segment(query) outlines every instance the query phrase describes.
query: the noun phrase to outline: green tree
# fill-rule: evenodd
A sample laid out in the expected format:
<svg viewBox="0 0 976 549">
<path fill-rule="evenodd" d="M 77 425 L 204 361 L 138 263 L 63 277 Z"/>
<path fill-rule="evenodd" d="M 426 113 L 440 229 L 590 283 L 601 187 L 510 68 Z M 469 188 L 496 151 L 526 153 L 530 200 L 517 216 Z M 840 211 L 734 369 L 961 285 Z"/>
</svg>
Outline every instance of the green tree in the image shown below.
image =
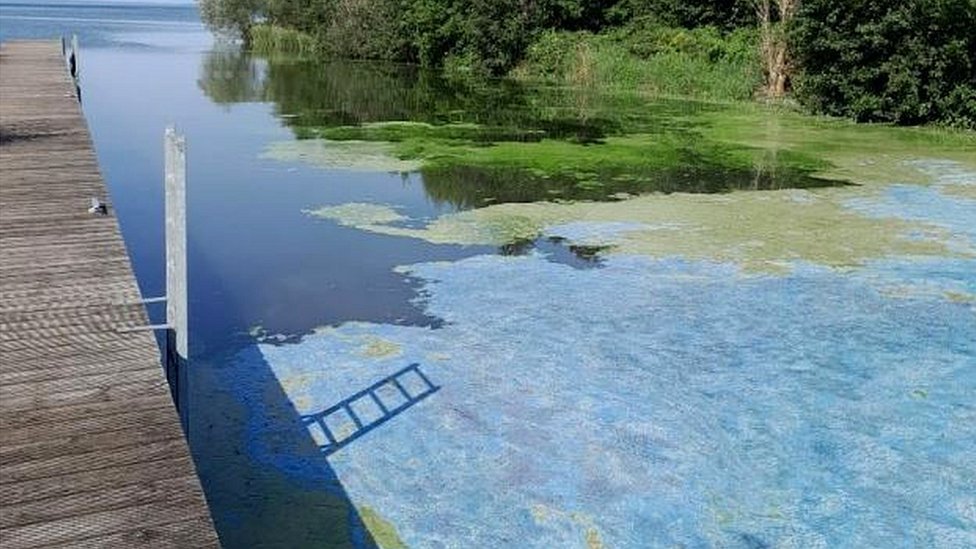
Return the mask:
<svg viewBox="0 0 976 549">
<path fill-rule="evenodd" d="M 213 31 L 220 34 L 227 34 L 239 37 L 247 44 L 250 39 L 250 30 L 256 19 L 266 12 L 266 0 L 197 0 L 202 21 Z"/>
<path fill-rule="evenodd" d="M 976 0 L 916 0 L 901 2 L 878 2 L 867 0 L 804 0 L 792 29 L 793 49 L 799 69 L 795 84 L 796 98 L 814 111 L 849 117 L 859 121 L 878 121 L 912 124 L 936 121 L 967 127 L 976 126 Z"/>
<path fill-rule="evenodd" d="M 617 25 L 627 24 L 636 19 L 644 19 L 651 23 L 671 27 L 696 28 L 706 26 L 711 26 L 727 30 L 755 24 L 751 0 L 620 0 L 609 7 L 607 18 L 610 23 Z"/>
</svg>

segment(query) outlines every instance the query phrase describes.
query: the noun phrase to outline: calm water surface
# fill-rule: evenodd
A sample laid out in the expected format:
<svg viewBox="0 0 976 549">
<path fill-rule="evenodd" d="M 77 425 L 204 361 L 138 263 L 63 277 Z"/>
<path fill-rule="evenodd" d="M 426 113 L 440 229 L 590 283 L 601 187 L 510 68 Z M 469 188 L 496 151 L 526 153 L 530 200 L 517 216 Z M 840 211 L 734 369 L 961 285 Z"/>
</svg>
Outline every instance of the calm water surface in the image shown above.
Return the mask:
<svg viewBox="0 0 976 549">
<path fill-rule="evenodd" d="M 709 140 L 695 117 L 716 107 L 672 101 L 590 97 L 573 91 L 519 86 L 511 82 L 459 83 L 407 67 L 255 58 L 213 41 L 190 6 L 73 3 L 33 4 L 0 2 L 0 40 L 79 34 L 84 110 L 144 296 L 163 295 L 162 134 L 173 123 L 188 136 L 191 355 L 188 395 L 189 439 L 222 541 L 229 547 L 697 547 L 976 546 L 976 408 L 976 313 L 976 267 L 971 256 L 875 259 L 849 272 L 798 259 L 790 275 L 749 274 L 726 262 L 609 254 L 619 234 L 648 228 L 634 223 L 552 222 L 539 237 L 502 242 L 413 238 L 303 213 L 324 206 L 384 204 L 401 216 L 383 227 L 419 229 L 441 216 L 494 204 L 584 199 L 605 202 L 648 192 L 715 192 L 836 186 L 798 160 L 748 170 L 713 161 L 745 150 Z M 470 141 L 537 141 L 543 135 L 589 147 L 636 133 L 678 142 L 679 160 L 668 167 L 549 175 L 508 168 L 435 166 L 405 173 L 350 158 L 294 152 L 295 139 L 333 128 L 388 121 L 479 126 Z M 956 163 L 928 159 L 914 168 L 930 174 L 930 186 L 902 183 L 845 204 L 868 218 L 924 220 L 951 234 L 956 247 L 972 249 L 976 201 L 939 191 L 976 184 L 973 172 Z"/>
</svg>

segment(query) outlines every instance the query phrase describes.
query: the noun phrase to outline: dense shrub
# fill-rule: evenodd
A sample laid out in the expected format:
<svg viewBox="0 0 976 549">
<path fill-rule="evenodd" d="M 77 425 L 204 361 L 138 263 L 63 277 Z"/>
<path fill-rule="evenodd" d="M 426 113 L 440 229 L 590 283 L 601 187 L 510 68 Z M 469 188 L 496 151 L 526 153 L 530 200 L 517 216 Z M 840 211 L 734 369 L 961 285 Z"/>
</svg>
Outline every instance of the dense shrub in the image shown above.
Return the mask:
<svg viewBox="0 0 976 549">
<path fill-rule="evenodd" d="M 746 100 L 766 82 L 767 95 L 779 98 L 792 86 L 797 99 L 811 111 L 869 121 L 915 124 L 933 121 L 976 128 L 976 0 L 906 0 L 897 2 L 857 0 L 199 0 L 204 21 L 217 31 L 237 33 L 260 50 L 311 52 L 343 57 L 404 61 L 457 73 L 543 78 L 574 85 L 594 85 L 654 93 L 726 100 Z"/>
<path fill-rule="evenodd" d="M 513 73 L 519 78 L 548 80 L 571 85 L 591 85 L 599 88 L 716 100 L 748 100 L 760 83 L 761 72 L 758 60 L 757 37 L 755 29 L 747 28 L 725 34 L 715 27 L 687 29 L 642 25 L 630 26 L 601 34 L 553 31 L 545 32 L 529 47 L 524 60 Z"/>
<path fill-rule="evenodd" d="M 606 17 L 613 25 L 624 25 L 634 21 L 644 20 L 660 26 L 690 28 L 709 26 L 727 30 L 755 24 L 753 0 L 619 0 L 609 9 Z"/>
<path fill-rule="evenodd" d="M 293 29 L 314 37 L 322 51 L 345 57 L 383 59 L 415 62 L 425 66 L 441 66 L 446 63 L 456 70 L 501 75 L 512 69 L 523 57 L 528 47 L 543 32 L 554 30 L 599 32 L 635 21 L 642 21 L 653 27 L 672 26 L 694 28 L 707 25 L 727 29 L 750 20 L 750 10 L 744 8 L 750 0 L 363 0 L 199 0 L 205 22 L 217 30 L 235 30 L 247 38 L 253 23 L 260 22 L 262 26 Z M 296 37 L 261 30 L 264 43 L 296 46 Z"/>
<path fill-rule="evenodd" d="M 259 24 L 252 27 L 250 33 L 251 48 L 256 52 L 269 54 L 280 53 L 309 54 L 319 50 L 318 44 L 311 35 L 294 29 L 267 24 Z"/>
<path fill-rule="evenodd" d="M 976 126 L 976 0 L 915 0 L 908 2 L 880 2 L 864 0 L 804 0 L 792 31 L 791 42 L 800 73 L 793 79 L 797 98 L 814 111 L 850 117 L 860 121 L 881 121 L 909 124 L 937 121 L 971 128 Z"/>
</svg>

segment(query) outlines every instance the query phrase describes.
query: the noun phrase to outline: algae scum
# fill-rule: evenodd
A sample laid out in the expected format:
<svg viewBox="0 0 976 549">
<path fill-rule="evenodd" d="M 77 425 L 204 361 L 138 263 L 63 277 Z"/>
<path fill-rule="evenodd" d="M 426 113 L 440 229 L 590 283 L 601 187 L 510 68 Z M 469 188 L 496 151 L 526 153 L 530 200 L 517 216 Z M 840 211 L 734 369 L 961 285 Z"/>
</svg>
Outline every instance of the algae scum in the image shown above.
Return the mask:
<svg viewBox="0 0 976 549">
<path fill-rule="evenodd" d="M 365 527 L 372 540 L 350 534 L 351 545 L 430 547 L 966 547 L 976 545 L 976 299 L 976 137 L 970 134 L 860 126 L 748 106 L 725 106 L 596 94 L 592 91 L 520 87 L 504 82 L 461 85 L 400 68 L 326 66 L 315 86 L 287 87 L 301 63 L 268 63 L 266 83 L 247 92 L 271 102 L 298 139 L 268 144 L 265 159 L 333 174 L 385 171 L 405 189 L 422 192 L 431 209 L 384 197 L 308 204 L 301 213 L 307 222 L 438 247 L 461 246 L 463 258 L 400 265 L 394 270 L 421 285 L 413 304 L 441 322 L 429 327 L 353 321 L 315 330 L 287 344 L 263 343 L 231 361 L 239 372 L 266 362 L 351 502 L 350 532 Z M 253 457 L 298 485 L 314 486 L 322 472 L 261 437 L 267 419 L 260 408 L 250 415 Z M 331 520 L 342 521 L 350 510 L 339 505 Z"/>
</svg>

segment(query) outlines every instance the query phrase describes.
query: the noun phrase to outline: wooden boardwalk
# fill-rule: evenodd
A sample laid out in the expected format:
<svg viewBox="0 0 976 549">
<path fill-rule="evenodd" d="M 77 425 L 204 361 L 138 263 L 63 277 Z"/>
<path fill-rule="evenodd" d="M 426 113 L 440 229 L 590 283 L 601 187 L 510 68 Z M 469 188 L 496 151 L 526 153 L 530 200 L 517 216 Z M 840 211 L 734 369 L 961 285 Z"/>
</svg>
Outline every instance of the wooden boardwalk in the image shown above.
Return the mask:
<svg viewBox="0 0 976 549">
<path fill-rule="evenodd" d="M 110 204 L 84 120 L 57 42 L 13 42 L 0 45 L 0 547 L 84 546 L 91 547 L 216 547 L 215 532 L 168 391 L 156 344 L 150 332 L 119 333 L 118 329 L 148 323 L 115 216 L 88 213 L 92 196 Z"/>
</svg>

